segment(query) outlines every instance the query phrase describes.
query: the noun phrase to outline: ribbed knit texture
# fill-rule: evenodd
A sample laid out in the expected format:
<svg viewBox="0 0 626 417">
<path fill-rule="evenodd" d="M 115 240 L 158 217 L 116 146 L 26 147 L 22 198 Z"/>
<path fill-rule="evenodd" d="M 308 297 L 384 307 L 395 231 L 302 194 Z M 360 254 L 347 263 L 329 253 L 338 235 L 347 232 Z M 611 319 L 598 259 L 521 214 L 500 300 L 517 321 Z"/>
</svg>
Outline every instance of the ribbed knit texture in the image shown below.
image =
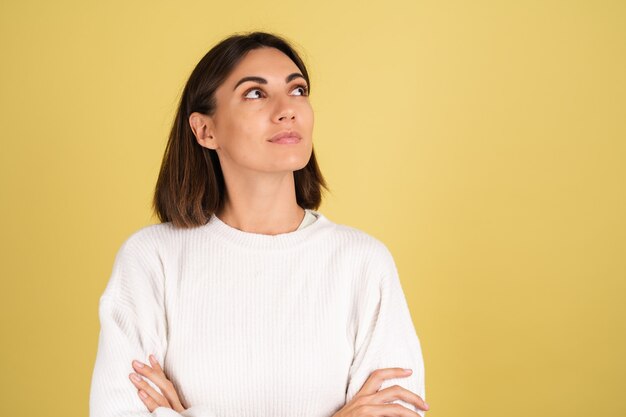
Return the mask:
<svg viewBox="0 0 626 417">
<path fill-rule="evenodd" d="M 270 235 L 245 232 L 228 225 L 213 215 L 205 226 L 180 230 L 167 223 L 147 226 L 131 235 L 118 250 L 111 276 L 99 303 L 100 333 L 90 393 L 90 417 L 96 417 L 330 417 L 357 393 L 372 371 L 380 368 L 397 367 L 414 369 L 410 377 L 385 380 L 381 389 L 397 384 L 425 398 L 424 370 L 422 353 L 392 255 L 382 242 L 358 229 L 332 222 L 320 212 L 312 211 L 317 218 L 307 225 L 289 233 Z M 147 364 L 150 352 L 154 354 L 175 386 L 186 411 L 178 413 L 163 406 L 150 414 L 129 379 L 134 358 Z M 399 404 L 416 411 L 414 406 L 397 399 Z"/>
</svg>

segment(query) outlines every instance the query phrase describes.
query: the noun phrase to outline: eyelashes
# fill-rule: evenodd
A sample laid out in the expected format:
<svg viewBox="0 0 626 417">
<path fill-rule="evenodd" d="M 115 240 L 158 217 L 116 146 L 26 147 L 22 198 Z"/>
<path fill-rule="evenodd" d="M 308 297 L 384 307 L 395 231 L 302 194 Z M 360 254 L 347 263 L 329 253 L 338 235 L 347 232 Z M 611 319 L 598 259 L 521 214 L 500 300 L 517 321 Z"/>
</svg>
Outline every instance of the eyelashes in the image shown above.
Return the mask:
<svg viewBox="0 0 626 417">
<path fill-rule="evenodd" d="M 244 93 L 244 97 L 243 98 L 247 100 L 257 98 L 261 98 L 259 97 L 248 97 L 248 95 L 252 92 L 256 91 L 257 92 L 261 92 L 261 89 L 256 87 L 248 90 Z"/>
<path fill-rule="evenodd" d="M 258 87 L 254 87 L 245 91 L 244 95 L 243 95 L 245 100 L 254 100 L 260 98 L 265 97 L 265 93 L 262 88 Z M 298 84 L 293 87 L 291 91 L 298 90 L 296 89 L 301 89 L 301 93 L 295 96 L 309 96 L 308 87 L 304 84 Z M 255 97 L 248 97 L 251 92 L 259 92 L 260 96 L 258 95 Z"/>
<path fill-rule="evenodd" d="M 308 96 L 308 87 L 306 85 L 302 84 L 297 84 L 294 89 L 300 88 L 304 91 L 299 95 L 304 96 Z"/>
</svg>

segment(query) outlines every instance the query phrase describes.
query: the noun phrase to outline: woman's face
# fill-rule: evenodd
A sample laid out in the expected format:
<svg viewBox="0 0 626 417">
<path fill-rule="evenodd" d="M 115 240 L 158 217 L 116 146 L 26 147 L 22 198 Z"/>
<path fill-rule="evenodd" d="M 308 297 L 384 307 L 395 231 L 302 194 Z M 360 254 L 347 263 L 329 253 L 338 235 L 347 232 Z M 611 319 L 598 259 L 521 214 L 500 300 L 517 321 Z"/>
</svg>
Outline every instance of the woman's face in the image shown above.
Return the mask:
<svg viewBox="0 0 626 417">
<path fill-rule="evenodd" d="M 274 48 L 263 47 L 249 51 L 233 70 L 224 82 L 215 92 L 216 110 L 211 118 L 212 122 L 213 147 L 217 151 L 221 166 L 226 175 L 234 169 L 268 172 L 293 171 L 303 168 L 308 163 L 312 150 L 313 112 L 308 95 L 308 86 L 301 72 L 292 60 L 282 52 Z M 278 141 L 271 140 L 281 133 L 290 136 Z"/>
</svg>

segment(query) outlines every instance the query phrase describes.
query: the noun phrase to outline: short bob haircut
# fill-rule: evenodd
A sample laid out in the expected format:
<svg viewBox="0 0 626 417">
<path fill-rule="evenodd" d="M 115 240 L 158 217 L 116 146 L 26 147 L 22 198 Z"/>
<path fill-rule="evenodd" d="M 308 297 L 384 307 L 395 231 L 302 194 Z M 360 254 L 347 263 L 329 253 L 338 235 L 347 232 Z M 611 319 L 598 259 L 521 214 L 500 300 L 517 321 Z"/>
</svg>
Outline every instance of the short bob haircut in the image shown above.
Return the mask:
<svg viewBox="0 0 626 417">
<path fill-rule="evenodd" d="M 301 71 L 310 89 L 309 75 L 301 58 L 285 39 L 273 34 L 262 32 L 233 35 L 223 40 L 212 48 L 200 61 L 193 70 L 184 88 L 168 140 L 155 189 L 153 201 L 153 209 L 161 222 L 170 222 L 177 228 L 192 228 L 206 224 L 212 215 L 223 207 L 226 196 L 226 189 L 223 175 L 216 150 L 205 148 L 198 144 L 189 123 L 189 118 L 193 111 L 212 116 L 216 109 L 215 91 L 225 80 L 234 68 L 249 51 L 264 47 L 276 48 L 289 57 Z M 328 190 L 327 184 L 320 171 L 313 151 L 307 164 L 304 168 L 294 171 L 294 179 L 297 204 L 302 207 L 316 210 L 320 206 L 322 197 L 322 187 Z"/>
</svg>

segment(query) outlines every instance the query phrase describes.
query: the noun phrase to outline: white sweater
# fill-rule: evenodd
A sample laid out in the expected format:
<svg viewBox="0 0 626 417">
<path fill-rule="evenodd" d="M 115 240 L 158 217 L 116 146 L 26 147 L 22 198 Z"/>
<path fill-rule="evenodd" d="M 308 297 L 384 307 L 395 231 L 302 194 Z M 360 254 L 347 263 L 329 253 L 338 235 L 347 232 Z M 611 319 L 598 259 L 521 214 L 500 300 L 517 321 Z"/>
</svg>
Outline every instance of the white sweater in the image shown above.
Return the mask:
<svg viewBox="0 0 626 417">
<path fill-rule="evenodd" d="M 90 417 L 297 417 L 330 417 L 357 393 L 372 371 L 379 368 L 398 367 L 414 369 L 409 377 L 385 380 L 381 389 L 397 384 L 425 398 L 424 369 L 422 353 L 392 255 L 382 242 L 358 229 L 334 223 L 319 212 L 311 211 L 316 217 L 305 216 L 302 226 L 293 232 L 273 235 L 244 232 L 228 225 L 213 215 L 205 225 L 190 229 L 178 229 L 167 223 L 148 226 L 134 233 L 123 243 L 116 256 L 111 277 L 99 302 L 100 334 L 90 393 Z M 179 414 L 163 406 L 149 414 L 129 379 L 134 358 L 148 364 L 149 353 L 154 353 L 175 386 L 186 411 Z M 397 399 L 399 404 L 416 411 L 414 406 Z"/>
</svg>

